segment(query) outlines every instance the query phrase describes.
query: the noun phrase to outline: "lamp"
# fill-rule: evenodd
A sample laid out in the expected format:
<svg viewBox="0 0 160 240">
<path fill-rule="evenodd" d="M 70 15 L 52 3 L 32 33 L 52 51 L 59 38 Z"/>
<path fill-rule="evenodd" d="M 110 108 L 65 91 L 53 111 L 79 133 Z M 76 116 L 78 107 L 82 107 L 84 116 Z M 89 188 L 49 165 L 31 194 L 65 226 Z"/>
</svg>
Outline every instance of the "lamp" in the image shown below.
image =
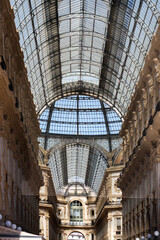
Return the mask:
<svg viewBox="0 0 160 240">
<path fill-rule="evenodd" d="M 17 227 L 18 232 L 19 231 L 22 231 L 22 228 L 21 227 Z"/>
<path fill-rule="evenodd" d="M 9 222 L 8 219 L 5 224 L 6 226 L 6 227 L 10 228 L 12 224 L 10 220 Z"/>
<path fill-rule="evenodd" d="M 11 227 L 13 230 L 16 230 L 17 227 L 16 224 L 12 224 Z"/>
<path fill-rule="evenodd" d="M 154 232 L 155 239 L 159 239 L 159 232 L 160 231 L 156 230 Z"/>
<path fill-rule="evenodd" d="M 2 218 L 2 214 L 0 214 L 0 221 L 1 221 L 3 217 Z"/>
<path fill-rule="evenodd" d="M 156 230 L 154 233 L 155 236 L 159 236 L 159 231 Z"/>
<path fill-rule="evenodd" d="M 151 239 L 152 235 L 150 233 L 147 235 L 148 239 Z"/>
</svg>

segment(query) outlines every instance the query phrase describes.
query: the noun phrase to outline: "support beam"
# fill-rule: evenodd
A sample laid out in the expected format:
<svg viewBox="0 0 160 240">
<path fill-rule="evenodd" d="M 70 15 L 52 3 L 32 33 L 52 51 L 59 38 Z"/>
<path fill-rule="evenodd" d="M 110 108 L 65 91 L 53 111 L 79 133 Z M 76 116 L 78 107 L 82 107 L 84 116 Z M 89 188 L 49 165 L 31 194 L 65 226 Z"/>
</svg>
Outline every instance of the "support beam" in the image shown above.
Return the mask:
<svg viewBox="0 0 160 240">
<path fill-rule="evenodd" d="M 119 82 L 116 90 L 116 94 L 114 100 L 114 104 L 115 104 L 117 97 L 120 86 L 121 81 L 124 71 L 126 67 L 127 57 L 128 59 L 128 53 L 129 53 L 132 42 L 132 39 L 134 35 L 135 30 L 137 25 L 137 21 L 142 7 L 143 0 L 141 0 L 139 4 L 139 6 L 135 19 L 133 28 L 130 38 L 128 48 L 126 52 L 126 54 L 124 62 L 123 62 L 121 74 L 119 80 L 120 80 Z"/>
<path fill-rule="evenodd" d="M 58 66 L 54 72 L 52 71 L 51 70 L 52 77 L 53 91 L 55 91 L 55 87 L 56 88 L 60 87 L 61 91 L 61 97 L 62 95 L 62 85 L 61 78 L 62 80 L 61 65 L 61 60 L 60 55 L 61 57 L 60 46 L 60 39 L 59 26 L 58 7 L 58 1 L 52 0 L 48 1 L 44 0 L 44 7 L 45 11 L 46 23 L 45 21 L 47 31 L 48 39 L 48 43 L 50 62 L 51 68 L 54 68 L 57 64 Z M 57 54 L 54 54 L 58 52 L 58 56 Z"/>
<path fill-rule="evenodd" d="M 79 95 L 77 95 L 77 137 L 79 137 Z"/>
<path fill-rule="evenodd" d="M 61 162 L 61 166 L 63 174 L 63 184 L 65 187 L 68 183 L 68 176 L 67 161 L 66 147 L 65 145 L 62 149 L 61 147 L 60 154 Z"/>
<path fill-rule="evenodd" d="M 47 149 L 48 135 L 49 137 L 50 124 L 51 120 L 54 107 L 55 103 L 54 102 L 50 108 L 49 114 L 48 118 L 46 131 L 45 136 L 44 149 L 46 150 Z"/>
<path fill-rule="evenodd" d="M 108 137 L 109 147 L 109 151 L 112 152 L 112 146 L 111 137 L 108 121 L 108 119 L 104 105 L 105 104 L 101 101 L 100 100 L 102 110 L 104 117 L 106 129 Z"/>
<path fill-rule="evenodd" d="M 110 13 L 108 21 L 109 22 L 108 27 L 106 41 L 104 51 L 104 55 L 102 63 L 100 78 L 99 88 L 99 92 L 104 89 L 109 92 L 107 93 L 109 98 L 113 98 L 113 90 L 110 94 L 109 90 L 111 85 L 112 84 L 106 84 L 108 69 L 109 66 L 114 72 L 114 64 L 116 63 L 115 58 L 116 60 L 116 55 L 118 51 L 120 45 L 121 33 L 121 29 L 123 28 L 126 15 L 127 5 L 128 0 L 113 0 L 110 4 Z M 119 64 L 117 68 L 117 74 L 118 76 L 118 71 L 121 63 L 122 53 L 119 57 L 118 62 Z M 112 53 L 113 52 L 113 48 L 114 48 L 114 56 L 115 60 L 111 59 L 110 53 Z M 113 44 L 113 39 L 117 39 L 117 41 L 118 41 L 116 45 Z M 121 16 L 119 19 L 118 15 L 120 11 L 121 8 Z M 111 88 L 112 89 L 116 88 L 115 87 L 115 86 Z M 124 32 L 126 32 L 126 36 L 125 37 L 127 36 L 127 31 Z M 114 107 L 114 102 L 112 102 L 112 103 Z M 124 45 L 123 47 L 122 46 L 124 52 Z M 107 89 L 106 89 L 106 85 L 107 85 Z M 118 23 L 117 20 L 117 18 L 118 19 Z"/>
<path fill-rule="evenodd" d="M 83 44 L 84 32 L 84 28 L 83 30 L 84 26 L 84 2 L 85 2 L 84 0 L 80 0 L 80 11 L 82 15 L 80 19 L 80 32 L 83 33 L 79 35 L 80 49 L 79 49 L 80 65 L 80 82 L 81 80 L 82 64 L 83 56 Z"/>
<path fill-rule="evenodd" d="M 31 20 L 33 32 L 35 43 L 37 56 L 39 68 L 41 81 L 42 83 L 43 92 L 46 106 L 48 106 L 48 104 L 45 90 L 45 86 L 43 78 L 43 73 L 41 65 L 41 58 L 39 52 L 40 52 L 38 43 L 37 39 L 37 35 L 35 26 L 34 21 L 34 15 L 32 7 L 31 0 L 28 0 L 29 8 L 30 10 Z"/>
<path fill-rule="evenodd" d="M 88 161 L 86 173 L 85 180 L 85 185 L 89 186 L 90 187 L 91 187 L 94 175 L 96 165 L 96 161 L 97 159 L 95 157 L 95 149 L 91 147 L 90 146 L 88 157 Z"/>
<path fill-rule="evenodd" d="M 59 170 L 59 165 L 58 167 L 59 163 L 57 160 L 57 158 L 55 153 L 54 151 L 54 156 L 56 169 L 58 180 L 57 178 L 58 183 L 57 183 L 59 190 L 61 187 L 60 181 Z"/>
</svg>

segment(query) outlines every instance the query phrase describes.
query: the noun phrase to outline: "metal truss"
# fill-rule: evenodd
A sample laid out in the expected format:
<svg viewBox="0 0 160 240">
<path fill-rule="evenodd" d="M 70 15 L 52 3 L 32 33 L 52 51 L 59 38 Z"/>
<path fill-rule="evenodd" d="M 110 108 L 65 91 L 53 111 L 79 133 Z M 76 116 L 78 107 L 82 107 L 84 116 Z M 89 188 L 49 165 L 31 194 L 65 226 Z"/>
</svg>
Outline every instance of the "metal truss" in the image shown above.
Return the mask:
<svg viewBox="0 0 160 240">
<path fill-rule="evenodd" d="M 145 57 L 150 45 L 152 37 L 155 32 L 158 25 L 158 19 L 160 15 L 160 0 L 152 1 L 154 0 L 128 0 L 108 1 L 96 0 L 92 1 L 86 0 L 75 0 L 51 1 L 41 0 L 37 1 L 23 0 L 22 1 L 10 0 L 15 13 L 15 22 L 20 35 L 20 43 L 24 53 L 24 59 L 28 70 L 28 74 L 38 114 L 45 107 L 55 100 L 56 96 L 62 97 L 70 86 L 70 83 L 76 83 L 80 81 L 96 85 L 98 93 L 104 92 L 105 98 L 124 115 L 127 108 L 136 83 L 138 80 L 140 71 L 143 66 Z M 77 89 L 77 93 L 81 94 L 80 89 Z M 64 87 L 64 84 L 69 86 Z M 88 86 L 84 84 L 84 87 Z"/>
</svg>

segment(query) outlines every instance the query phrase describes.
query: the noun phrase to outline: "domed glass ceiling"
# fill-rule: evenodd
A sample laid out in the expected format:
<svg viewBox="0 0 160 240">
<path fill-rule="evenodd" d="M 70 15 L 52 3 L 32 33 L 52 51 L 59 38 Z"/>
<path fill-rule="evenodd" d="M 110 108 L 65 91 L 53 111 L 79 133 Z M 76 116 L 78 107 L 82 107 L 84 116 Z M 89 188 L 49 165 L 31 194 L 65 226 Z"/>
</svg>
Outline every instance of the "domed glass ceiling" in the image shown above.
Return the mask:
<svg viewBox="0 0 160 240">
<path fill-rule="evenodd" d="M 108 105 L 97 99 L 95 99 L 89 96 L 79 95 L 73 95 L 56 101 L 51 107 L 46 109 L 41 115 L 39 119 L 40 127 L 42 133 L 53 135 L 61 134 L 66 135 L 77 135 L 86 136 L 90 135 L 92 136 L 96 135 L 101 136 L 101 135 L 110 136 L 114 136 L 118 135 L 121 127 L 122 122 L 121 119 L 115 111 L 110 107 Z"/>
</svg>

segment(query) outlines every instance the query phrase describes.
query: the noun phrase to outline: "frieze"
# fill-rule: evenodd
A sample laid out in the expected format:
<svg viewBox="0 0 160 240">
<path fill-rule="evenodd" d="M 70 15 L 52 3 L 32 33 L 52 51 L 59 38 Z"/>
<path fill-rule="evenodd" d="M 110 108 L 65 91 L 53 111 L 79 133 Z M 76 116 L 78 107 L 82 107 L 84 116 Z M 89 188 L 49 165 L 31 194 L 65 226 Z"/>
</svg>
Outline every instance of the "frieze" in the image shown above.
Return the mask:
<svg viewBox="0 0 160 240">
<path fill-rule="evenodd" d="M 154 95 L 154 83 L 153 78 L 151 74 L 148 74 L 147 77 L 148 84 L 150 96 L 153 97 Z"/>
<path fill-rule="evenodd" d="M 147 92 L 145 88 L 142 88 L 142 95 L 143 105 L 146 110 L 147 107 Z"/>
<path fill-rule="evenodd" d="M 155 58 L 153 59 L 155 72 L 156 76 L 155 75 L 156 79 L 156 80 L 159 84 L 160 82 L 160 60 L 157 58 Z"/>
</svg>

